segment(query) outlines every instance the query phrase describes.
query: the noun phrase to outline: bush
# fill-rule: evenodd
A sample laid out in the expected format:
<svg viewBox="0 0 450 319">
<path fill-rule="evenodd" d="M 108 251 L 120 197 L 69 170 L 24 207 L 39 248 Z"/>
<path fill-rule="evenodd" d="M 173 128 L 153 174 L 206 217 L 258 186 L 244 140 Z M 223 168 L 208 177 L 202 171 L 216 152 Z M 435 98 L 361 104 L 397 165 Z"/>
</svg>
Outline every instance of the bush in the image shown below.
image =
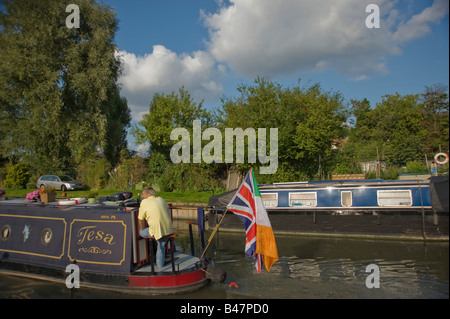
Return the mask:
<svg viewBox="0 0 450 319">
<path fill-rule="evenodd" d="M 26 185 L 30 177 L 30 168 L 28 164 L 20 163 L 17 164 L 13 166 L 12 166 L 8 169 L 6 177 L 4 182 L 4 186 L 7 188 L 22 188 L 20 189 L 26 188 Z"/>
<path fill-rule="evenodd" d="M 416 161 L 411 161 L 406 163 L 406 172 L 411 173 L 425 173 L 429 172 L 429 171 L 426 165 L 420 161 L 414 160 Z"/>
<path fill-rule="evenodd" d="M 96 190 L 104 188 L 106 184 L 107 178 L 107 172 L 110 168 L 110 164 L 108 163 L 106 159 L 96 159 L 94 160 L 89 160 L 79 165 L 78 170 L 78 178 L 86 185 L 91 189 L 96 189 Z"/>
<path fill-rule="evenodd" d="M 138 156 L 132 158 L 126 158 L 122 157 L 120 163 L 113 169 L 108 173 L 109 177 L 106 187 L 110 189 L 133 189 L 135 184 L 142 182 L 147 174 L 148 170 L 145 163 L 144 159 Z"/>
<path fill-rule="evenodd" d="M 153 179 L 153 183 L 150 185 L 158 185 L 161 191 L 165 192 L 178 191 L 193 191 L 216 190 L 221 189 L 223 185 L 221 181 L 227 176 L 223 177 L 217 169 L 213 166 L 208 164 L 188 164 L 184 163 L 174 164 L 172 163 L 166 167 L 163 173 L 158 177 Z"/>
</svg>

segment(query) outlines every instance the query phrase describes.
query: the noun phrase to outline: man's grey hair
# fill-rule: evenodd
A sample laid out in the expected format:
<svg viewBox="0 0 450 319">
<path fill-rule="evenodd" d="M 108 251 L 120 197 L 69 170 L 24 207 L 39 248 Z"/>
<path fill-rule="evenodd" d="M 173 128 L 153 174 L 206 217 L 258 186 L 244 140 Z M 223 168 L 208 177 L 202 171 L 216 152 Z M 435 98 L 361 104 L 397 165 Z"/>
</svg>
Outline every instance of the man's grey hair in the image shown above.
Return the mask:
<svg viewBox="0 0 450 319">
<path fill-rule="evenodd" d="M 155 196 L 156 198 L 157 194 L 156 192 L 152 187 L 148 187 L 144 189 L 143 188 L 143 192 L 141 192 L 147 196 Z"/>
</svg>

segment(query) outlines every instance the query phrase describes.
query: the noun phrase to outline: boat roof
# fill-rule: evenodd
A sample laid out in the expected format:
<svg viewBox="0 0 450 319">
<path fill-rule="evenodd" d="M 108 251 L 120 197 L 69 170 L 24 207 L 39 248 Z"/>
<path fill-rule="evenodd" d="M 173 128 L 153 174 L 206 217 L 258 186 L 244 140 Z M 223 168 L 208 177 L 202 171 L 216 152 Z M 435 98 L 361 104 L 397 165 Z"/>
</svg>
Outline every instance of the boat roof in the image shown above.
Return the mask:
<svg viewBox="0 0 450 319">
<path fill-rule="evenodd" d="M 332 186 L 336 187 L 345 186 L 361 186 L 394 185 L 426 185 L 430 183 L 430 179 L 424 180 L 395 180 L 373 179 L 352 179 L 347 180 L 328 180 L 316 181 L 294 182 L 277 183 L 269 184 L 265 184 L 259 185 L 260 191 L 269 188 L 295 188 L 318 187 L 325 187 Z"/>
<path fill-rule="evenodd" d="M 139 204 L 132 203 L 128 206 L 124 204 L 124 201 L 110 202 L 102 200 L 95 203 L 84 202 L 79 204 L 69 205 L 59 205 L 57 201 L 45 203 L 37 201 L 28 201 L 24 198 L 14 197 L 6 197 L 0 198 L 0 205 L 26 206 L 29 207 L 55 207 L 63 209 L 82 208 L 86 209 L 90 208 L 112 210 L 116 210 L 121 209 L 130 210 L 139 207 Z"/>
</svg>

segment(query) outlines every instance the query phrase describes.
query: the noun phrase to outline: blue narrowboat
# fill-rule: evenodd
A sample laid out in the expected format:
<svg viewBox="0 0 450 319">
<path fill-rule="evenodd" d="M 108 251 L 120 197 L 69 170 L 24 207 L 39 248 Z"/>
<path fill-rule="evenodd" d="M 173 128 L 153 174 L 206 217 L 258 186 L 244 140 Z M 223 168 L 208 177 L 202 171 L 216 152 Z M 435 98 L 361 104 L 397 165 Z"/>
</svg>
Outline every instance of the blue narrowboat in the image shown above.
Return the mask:
<svg viewBox="0 0 450 319">
<path fill-rule="evenodd" d="M 259 185 L 261 196 L 275 232 L 311 235 L 372 237 L 381 238 L 430 239 L 441 239 L 448 240 L 448 176 L 431 178 L 427 180 L 394 181 L 388 181 L 380 179 L 366 180 L 319 181 L 289 183 L 276 183 L 268 185 Z M 235 190 L 223 194 L 211 197 L 209 203 L 211 210 L 210 225 L 215 223 L 218 215 L 226 211 L 226 205 L 234 194 Z M 239 219 L 229 213 L 223 221 L 219 229 L 228 230 L 244 229 Z"/>
</svg>

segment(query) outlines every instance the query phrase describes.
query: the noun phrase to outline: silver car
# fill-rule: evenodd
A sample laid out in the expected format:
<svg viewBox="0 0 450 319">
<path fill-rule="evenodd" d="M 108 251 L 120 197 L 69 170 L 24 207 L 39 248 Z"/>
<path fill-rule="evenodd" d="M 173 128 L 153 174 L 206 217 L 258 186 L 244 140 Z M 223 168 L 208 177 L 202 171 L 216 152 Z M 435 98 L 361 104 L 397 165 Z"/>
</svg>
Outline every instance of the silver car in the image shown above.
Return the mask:
<svg viewBox="0 0 450 319">
<path fill-rule="evenodd" d="M 49 187 L 54 187 L 55 189 L 64 191 L 69 190 L 81 190 L 85 188 L 84 184 L 74 180 L 70 176 L 64 175 L 43 175 L 38 179 L 36 187 L 41 188 L 42 186 Z"/>
</svg>

